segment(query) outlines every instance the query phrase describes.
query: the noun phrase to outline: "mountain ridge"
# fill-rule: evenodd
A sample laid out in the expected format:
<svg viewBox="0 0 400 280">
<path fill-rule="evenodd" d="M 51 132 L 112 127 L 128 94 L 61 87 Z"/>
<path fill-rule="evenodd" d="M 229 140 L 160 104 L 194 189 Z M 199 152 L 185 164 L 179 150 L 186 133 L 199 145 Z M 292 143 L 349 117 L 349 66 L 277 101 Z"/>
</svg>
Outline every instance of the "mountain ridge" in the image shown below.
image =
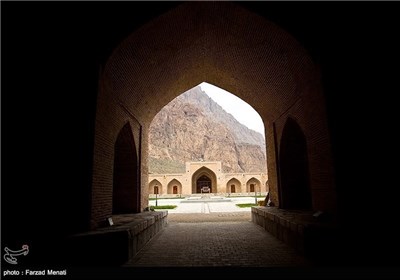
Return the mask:
<svg viewBox="0 0 400 280">
<path fill-rule="evenodd" d="M 155 117 L 150 127 L 149 138 L 149 173 L 185 173 L 185 161 L 222 161 L 223 172 L 239 173 L 248 172 L 266 172 L 265 140 L 261 134 L 248 128 L 239 122 L 206 94 L 198 85 L 180 95 L 164 107 Z"/>
</svg>

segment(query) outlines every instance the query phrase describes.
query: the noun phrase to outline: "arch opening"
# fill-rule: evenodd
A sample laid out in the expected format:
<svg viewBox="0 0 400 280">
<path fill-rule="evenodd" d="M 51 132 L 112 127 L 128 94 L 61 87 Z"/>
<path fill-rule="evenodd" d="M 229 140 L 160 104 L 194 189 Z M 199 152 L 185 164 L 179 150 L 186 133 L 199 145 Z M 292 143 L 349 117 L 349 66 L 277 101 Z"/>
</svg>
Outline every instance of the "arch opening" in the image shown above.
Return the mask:
<svg viewBox="0 0 400 280">
<path fill-rule="evenodd" d="M 118 135 L 114 149 L 114 165 L 113 182 L 112 205 L 112 214 L 135 213 L 140 212 L 140 193 L 138 177 L 138 160 L 133 135 L 129 123 L 126 123 Z"/>
<path fill-rule="evenodd" d="M 284 127 L 281 140 L 279 159 L 280 177 L 280 186 L 281 208 L 288 209 L 312 209 L 312 201 L 309 180 L 309 170 L 307 150 L 307 140 L 302 130 L 296 121 L 292 118 L 288 118 Z"/>
<path fill-rule="evenodd" d="M 261 183 L 258 179 L 254 178 L 252 178 L 248 180 L 246 184 L 246 191 L 249 193 L 256 192 L 260 192 L 261 190 Z"/>
<path fill-rule="evenodd" d="M 149 161 L 147 140 L 151 121 L 161 109 L 182 92 L 204 81 L 217 85 L 233 93 L 251 105 L 260 115 L 265 124 L 268 164 L 268 185 L 272 201 L 278 206 L 285 197 L 288 203 L 290 195 L 280 189 L 288 185 L 283 178 L 290 168 L 285 168 L 287 159 L 286 152 L 290 153 L 290 147 L 281 149 L 287 141 L 279 140 L 286 119 L 289 114 L 299 119 L 306 129 L 303 132 L 309 146 L 318 148 L 311 150 L 309 166 L 312 176 L 321 177 L 331 172 L 332 166 L 328 130 L 318 70 L 304 48 L 289 34 L 268 20 L 231 3 L 197 3 L 187 3 L 144 26 L 139 30 L 131 35 L 117 47 L 108 61 L 102 73 L 97 105 L 96 127 L 92 193 L 92 219 L 99 222 L 109 214 L 109 209 L 103 206 L 104 201 L 95 199 L 98 193 L 110 192 L 112 162 L 110 156 L 115 135 L 115 128 L 125 123 L 127 119 L 136 119 L 140 127 L 134 130 L 140 156 L 137 170 L 143 181 L 147 183 L 148 175 L 146 165 Z M 314 180 L 311 176 L 309 182 L 319 185 L 311 188 L 323 190 L 325 200 L 333 201 L 327 206 L 336 211 L 334 183 L 333 178 L 327 178 L 323 181 Z M 219 24 L 228 15 L 235 15 L 232 19 L 232 25 Z M 211 179 L 213 192 L 218 190 L 217 177 L 207 176 Z M 195 182 L 192 176 L 192 187 L 188 187 L 188 192 L 196 193 Z M 253 28 L 243 28 L 242 21 L 251 23 Z M 250 185 L 246 183 L 242 187 L 249 191 Z M 142 197 L 142 202 L 148 204 L 147 197 Z M 186 21 L 191 17 L 200 19 L 195 21 Z M 315 203 L 319 203 L 320 196 L 315 196 Z M 149 81 L 158 81 L 156 87 Z M 226 182 L 220 186 L 226 191 Z M 323 164 L 315 162 L 324 158 Z M 205 154 L 200 151 L 199 160 Z M 204 33 L 204 26 L 210 31 Z M 163 46 L 169 45 L 168 52 Z M 215 5 L 221 8 L 215 10 Z"/>
<path fill-rule="evenodd" d="M 238 179 L 234 178 L 233 178 L 229 180 L 226 185 L 226 192 L 229 193 L 242 193 L 242 190 L 241 183 Z"/>
<path fill-rule="evenodd" d="M 217 193 L 217 178 L 215 173 L 211 170 L 205 167 L 202 167 L 195 172 L 192 177 L 192 193 L 195 194 L 201 193 L 203 192 L 202 188 L 204 187 L 209 188 L 209 192 L 212 193 Z"/>
<path fill-rule="evenodd" d="M 258 113 L 253 107 L 233 94 L 211 84 L 204 82 L 179 95 L 162 108 L 152 120 L 149 131 L 149 178 L 155 178 L 165 177 L 167 181 L 176 176 L 181 179 L 181 189 L 188 195 L 194 193 L 201 193 L 202 187 L 208 187 L 211 193 L 240 193 L 244 190 L 239 182 L 234 182 L 234 186 L 225 189 L 228 180 L 234 176 L 257 176 L 263 179 L 267 177 L 265 136 L 263 134 L 265 130 L 262 119 Z M 219 179 L 220 188 L 214 183 L 210 176 L 206 176 L 194 182 L 194 186 L 190 185 L 190 177 L 200 164 L 206 166 L 216 174 Z M 251 122 L 256 123 L 257 131 L 247 128 Z M 187 165 L 195 164 L 197 166 L 188 170 Z M 167 193 L 173 195 L 173 189 L 168 188 Z M 244 115 L 248 116 L 240 121 L 238 117 Z"/>
<path fill-rule="evenodd" d="M 149 194 L 156 194 L 156 188 L 158 192 L 157 194 L 162 194 L 163 192 L 163 185 L 160 183 L 161 182 L 155 179 L 153 179 L 149 184 Z"/>
<path fill-rule="evenodd" d="M 176 179 L 172 179 L 168 184 L 167 191 L 168 194 L 182 194 L 182 183 Z"/>
</svg>

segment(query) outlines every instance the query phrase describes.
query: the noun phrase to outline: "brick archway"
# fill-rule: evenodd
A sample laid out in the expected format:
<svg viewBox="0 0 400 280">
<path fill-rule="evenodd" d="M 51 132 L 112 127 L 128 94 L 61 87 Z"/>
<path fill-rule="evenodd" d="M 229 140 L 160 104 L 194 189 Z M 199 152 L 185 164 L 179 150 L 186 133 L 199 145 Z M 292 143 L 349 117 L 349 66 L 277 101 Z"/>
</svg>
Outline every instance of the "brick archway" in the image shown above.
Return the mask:
<svg viewBox="0 0 400 280">
<path fill-rule="evenodd" d="M 226 185 L 226 192 L 229 193 L 241 193 L 242 191 L 242 186 L 241 182 L 237 179 L 235 178 L 233 178 L 229 180 Z"/>
<path fill-rule="evenodd" d="M 148 188 L 149 194 L 155 194 L 155 187 L 158 187 L 158 194 L 163 194 L 163 185 L 158 180 L 154 179 L 149 183 L 149 190 Z"/>
<path fill-rule="evenodd" d="M 246 192 L 260 192 L 261 190 L 261 183 L 258 179 L 254 178 L 250 178 L 246 183 Z"/>
<path fill-rule="evenodd" d="M 216 193 L 218 192 L 217 187 L 217 178 L 215 173 L 211 170 L 210 169 L 203 166 L 193 173 L 192 178 L 192 193 L 201 193 L 198 184 L 199 181 L 209 181 L 209 184 L 211 189 L 210 193 Z M 202 178 L 207 178 L 205 179 Z"/>
<path fill-rule="evenodd" d="M 182 184 L 176 179 L 172 179 L 168 184 L 167 189 L 167 193 L 170 194 L 181 194 L 182 192 Z"/>
<path fill-rule="evenodd" d="M 148 204 L 148 158 L 148 130 L 152 119 L 163 107 L 180 94 L 204 81 L 215 85 L 236 95 L 253 107 L 260 115 L 265 125 L 269 185 L 271 200 L 279 206 L 277 165 L 279 160 L 277 154 L 286 117 L 290 114 L 301 120 L 304 134 L 308 143 L 315 148 L 309 149 L 310 187 L 316 191 L 315 207 L 321 210 L 336 211 L 336 203 L 330 147 L 325 108 L 318 71 L 305 50 L 294 38 L 276 25 L 253 13 L 233 3 L 221 2 L 188 2 L 181 5 L 138 29 L 115 49 L 104 68 L 99 85 L 97 108 L 92 195 L 92 219 L 97 222 L 108 216 L 111 210 L 103 205 L 104 200 L 96 198 L 111 188 L 113 148 L 110 144 L 117 135 L 117 128 L 129 120 L 133 123 L 133 134 L 139 155 L 139 165 L 143 189 L 141 199 L 142 211 Z"/>
</svg>

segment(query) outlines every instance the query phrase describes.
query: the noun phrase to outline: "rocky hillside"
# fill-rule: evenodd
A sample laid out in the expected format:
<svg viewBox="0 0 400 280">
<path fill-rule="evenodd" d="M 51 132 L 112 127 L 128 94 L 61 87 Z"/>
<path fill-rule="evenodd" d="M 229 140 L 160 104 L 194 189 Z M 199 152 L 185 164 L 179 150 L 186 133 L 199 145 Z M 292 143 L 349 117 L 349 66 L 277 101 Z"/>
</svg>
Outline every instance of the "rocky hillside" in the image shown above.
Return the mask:
<svg viewBox="0 0 400 280">
<path fill-rule="evenodd" d="M 224 172 L 266 172 L 265 145 L 263 136 L 241 124 L 230 114 L 225 111 L 202 91 L 200 87 L 195 87 L 176 98 L 161 110 L 154 119 L 150 127 L 149 142 L 149 153 L 150 173 L 181 173 L 185 171 L 185 161 L 222 161 Z"/>
</svg>

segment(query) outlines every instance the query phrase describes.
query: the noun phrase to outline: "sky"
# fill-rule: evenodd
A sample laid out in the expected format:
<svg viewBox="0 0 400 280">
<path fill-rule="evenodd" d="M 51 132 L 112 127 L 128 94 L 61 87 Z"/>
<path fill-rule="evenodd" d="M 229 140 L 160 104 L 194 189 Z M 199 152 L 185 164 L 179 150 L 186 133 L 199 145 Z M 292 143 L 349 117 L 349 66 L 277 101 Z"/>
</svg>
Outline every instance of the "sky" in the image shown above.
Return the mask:
<svg viewBox="0 0 400 280">
<path fill-rule="evenodd" d="M 200 84 L 201 89 L 211 98 L 223 108 L 227 112 L 231 114 L 242 124 L 260 133 L 265 137 L 264 125 L 262 120 L 259 114 L 247 103 L 241 99 L 234 95 L 220 88 L 210 84 L 204 82 Z"/>
</svg>

